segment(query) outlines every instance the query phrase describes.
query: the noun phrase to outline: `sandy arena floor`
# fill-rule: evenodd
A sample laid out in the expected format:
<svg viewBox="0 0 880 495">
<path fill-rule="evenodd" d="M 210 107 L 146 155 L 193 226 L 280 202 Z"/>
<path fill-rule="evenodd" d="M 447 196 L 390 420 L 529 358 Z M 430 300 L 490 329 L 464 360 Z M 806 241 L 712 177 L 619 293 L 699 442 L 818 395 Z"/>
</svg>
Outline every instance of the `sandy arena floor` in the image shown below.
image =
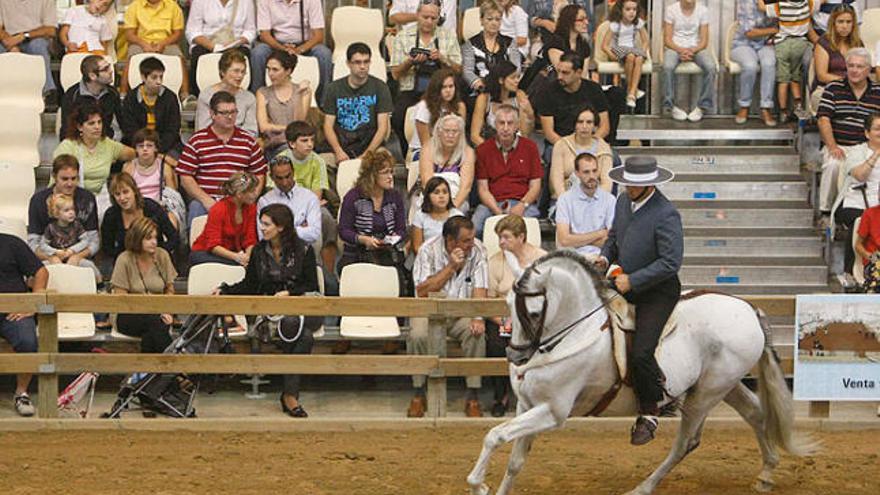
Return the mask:
<svg viewBox="0 0 880 495">
<path fill-rule="evenodd" d="M 7 494 L 147 494 L 286 493 L 310 495 L 468 494 L 464 479 L 480 449 L 485 427 L 466 426 L 400 431 L 319 432 L 270 434 L 262 433 L 110 431 L 49 431 L 0 433 L 0 492 Z M 668 426 L 652 444 L 637 449 L 629 446 L 626 431 L 598 433 L 563 430 L 539 438 L 518 481 L 516 494 L 621 494 L 634 487 L 665 455 L 675 432 Z M 776 472 L 777 495 L 880 494 L 880 479 L 877 475 L 880 430 L 817 433 L 824 443 L 823 453 L 812 459 L 795 459 L 786 455 Z M 746 430 L 718 430 L 706 429 L 701 447 L 689 456 L 659 487 L 657 494 L 748 494 L 761 462 L 754 437 Z M 490 470 L 489 484 L 497 488 L 509 450 L 505 448 L 495 457 Z"/>
</svg>

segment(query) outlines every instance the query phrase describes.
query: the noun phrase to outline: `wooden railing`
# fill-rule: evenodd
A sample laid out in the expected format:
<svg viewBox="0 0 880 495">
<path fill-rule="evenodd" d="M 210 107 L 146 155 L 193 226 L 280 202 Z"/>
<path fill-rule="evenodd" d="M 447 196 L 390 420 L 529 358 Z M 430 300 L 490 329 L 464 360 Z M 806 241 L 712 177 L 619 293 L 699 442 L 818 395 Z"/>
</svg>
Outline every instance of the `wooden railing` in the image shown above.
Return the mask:
<svg viewBox="0 0 880 495">
<path fill-rule="evenodd" d="M 297 355 L 248 355 L 90 354 L 58 352 L 58 312 L 114 313 L 238 314 L 253 315 L 260 314 L 368 316 L 443 317 L 496 316 L 509 314 L 507 306 L 502 299 L 371 298 L 236 296 L 67 295 L 48 292 L 32 294 L 0 294 L 0 313 L 35 313 L 39 316 L 38 354 L 0 354 L 0 373 L 34 373 L 38 375 L 38 416 L 44 418 L 57 417 L 58 376 L 89 371 L 101 373 L 168 372 L 250 374 L 386 375 L 428 375 L 428 411 L 435 416 L 446 416 L 446 378 L 472 375 L 503 376 L 509 372 L 504 358 L 441 358 L 437 356 Z M 747 299 L 771 316 L 791 316 L 795 312 L 794 296 L 754 296 Z M 790 361 L 785 367 L 790 371 Z"/>
</svg>

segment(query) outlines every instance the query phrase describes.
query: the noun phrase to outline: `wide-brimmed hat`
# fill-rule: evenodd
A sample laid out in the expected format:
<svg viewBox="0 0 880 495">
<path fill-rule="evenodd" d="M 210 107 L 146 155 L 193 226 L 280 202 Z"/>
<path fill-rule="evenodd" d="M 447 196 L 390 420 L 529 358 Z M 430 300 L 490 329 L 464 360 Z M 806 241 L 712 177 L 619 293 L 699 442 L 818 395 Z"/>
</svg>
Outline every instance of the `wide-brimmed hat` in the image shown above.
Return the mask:
<svg viewBox="0 0 880 495">
<path fill-rule="evenodd" d="M 633 186 L 651 186 L 666 183 L 674 178 L 674 173 L 668 169 L 658 166 L 655 158 L 648 156 L 634 156 L 626 159 L 624 166 L 614 168 L 609 172 L 609 176 L 612 181 L 619 184 Z"/>
</svg>

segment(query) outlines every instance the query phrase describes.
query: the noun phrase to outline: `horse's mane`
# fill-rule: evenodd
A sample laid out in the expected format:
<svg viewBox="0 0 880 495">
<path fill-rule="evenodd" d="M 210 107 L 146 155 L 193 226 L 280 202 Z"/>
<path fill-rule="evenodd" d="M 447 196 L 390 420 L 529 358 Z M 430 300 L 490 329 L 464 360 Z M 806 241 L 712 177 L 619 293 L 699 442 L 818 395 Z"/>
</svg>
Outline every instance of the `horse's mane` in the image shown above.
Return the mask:
<svg viewBox="0 0 880 495">
<path fill-rule="evenodd" d="M 537 266 L 546 262 L 560 258 L 574 262 L 582 268 L 588 275 L 593 284 L 593 288 L 600 299 L 604 300 L 604 274 L 597 271 L 593 264 L 574 250 L 564 249 L 550 252 L 535 261 L 523 274 L 517 283 L 524 285 L 528 283 Z"/>
</svg>

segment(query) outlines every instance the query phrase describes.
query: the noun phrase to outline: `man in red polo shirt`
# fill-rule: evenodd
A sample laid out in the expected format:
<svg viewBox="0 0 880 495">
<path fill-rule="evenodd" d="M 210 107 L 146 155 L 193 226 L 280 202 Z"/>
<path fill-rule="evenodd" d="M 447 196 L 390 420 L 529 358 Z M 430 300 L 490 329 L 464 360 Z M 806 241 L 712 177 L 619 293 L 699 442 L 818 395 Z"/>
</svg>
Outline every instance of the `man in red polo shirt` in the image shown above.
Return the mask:
<svg viewBox="0 0 880 495">
<path fill-rule="evenodd" d="M 193 134 L 185 146 L 177 164 L 176 171 L 180 176 L 182 186 L 190 198 L 188 217 L 188 226 L 198 216 L 206 215 L 215 202 L 223 197 L 222 184 L 236 172 L 249 172 L 257 176 L 259 181 L 258 191 L 262 191 L 265 184 L 265 176 L 267 165 L 263 152 L 255 140 L 250 134 L 235 126 L 236 117 L 238 112 L 234 96 L 227 92 L 219 91 L 210 99 L 211 125 Z"/>
<path fill-rule="evenodd" d="M 487 218 L 494 215 L 511 214 L 527 217 L 538 217 L 539 211 L 536 203 L 540 194 L 543 169 L 537 145 L 528 138 L 517 135 L 519 123 L 519 110 L 508 104 L 497 106 L 495 113 L 497 134 L 477 147 L 476 154 L 477 163 L 476 172 L 478 191 L 481 204 L 476 208 L 472 219 L 476 227 L 477 236 L 482 238 L 483 227 Z"/>
</svg>

